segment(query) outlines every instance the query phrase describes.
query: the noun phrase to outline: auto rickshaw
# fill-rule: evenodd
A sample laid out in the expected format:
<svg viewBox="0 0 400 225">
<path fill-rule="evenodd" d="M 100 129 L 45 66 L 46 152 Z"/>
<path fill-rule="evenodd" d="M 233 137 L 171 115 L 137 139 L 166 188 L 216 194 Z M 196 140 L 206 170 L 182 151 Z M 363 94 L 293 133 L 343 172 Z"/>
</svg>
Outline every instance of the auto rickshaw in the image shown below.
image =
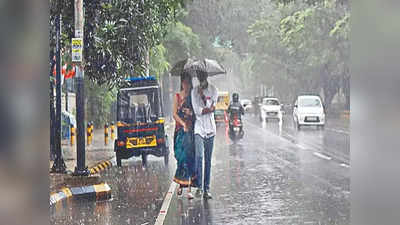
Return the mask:
<svg viewBox="0 0 400 225">
<path fill-rule="evenodd" d="M 218 92 L 218 98 L 215 109 L 214 116 L 216 124 L 222 124 L 226 122 L 227 120 L 227 110 L 229 106 L 230 103 L 229 92 Z"/>
<path fill-rule="evenodd" d="M 164 129 L 165 121 L 163 115 L 160 86 L 154 77 L 147 77 L 145 78 L 132 78 L 126 81 L 126 85 L 118 90 L 117 101 L 117 138 L 114 144 L 114 149 L 116 156 L 117 166 L 121 166 L 121 160 L 129 158 L 133 156 L 137 157 L 142 156 L 142 165 L 146 166 L 147 162 L 147 155 L 153 155 L 159 157 L 164 157 L 164 162 L 167 166 L 169 154 L 168 137 Z"/>
</svg>

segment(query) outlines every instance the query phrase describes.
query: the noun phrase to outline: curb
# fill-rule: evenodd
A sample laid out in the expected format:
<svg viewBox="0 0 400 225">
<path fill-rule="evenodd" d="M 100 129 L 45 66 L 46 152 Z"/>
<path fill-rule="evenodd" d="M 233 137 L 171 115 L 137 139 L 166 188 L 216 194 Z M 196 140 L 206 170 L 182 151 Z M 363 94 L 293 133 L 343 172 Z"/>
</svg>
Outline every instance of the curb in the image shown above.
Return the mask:
<svg viewBox="0 0 400 225">
<path fill-rule="evenodd" d="M 93 167 L 92 166 L 89 170 L 91 175 L 95 174 L 107 169 L 111 168 L 113 165 L 113 164 L 112 160 L 106 160 L 108 161 L 104 161 L 99 163 Z"/>
<path fill-rule="evenodd" d="M 103 200 L 110 199 L 111 197 L 111 189 L 107 183 L 100 183 L 100 184 L 78 187 L 69 187 L 71 188 L 66 187 L 62 188 L 59 192 L 53 193 L 50 194 L 50 207 L 64 200 L 72 198 L 72 199 L 76 199 L 99 200 Z"/>
<path fill-rule="evenodd" d="M 341 117 L 345 119 L 350 119 L 350 111 L 346 110 L 347 111 L 343 111 L 341 114 Z"/>
</svg>

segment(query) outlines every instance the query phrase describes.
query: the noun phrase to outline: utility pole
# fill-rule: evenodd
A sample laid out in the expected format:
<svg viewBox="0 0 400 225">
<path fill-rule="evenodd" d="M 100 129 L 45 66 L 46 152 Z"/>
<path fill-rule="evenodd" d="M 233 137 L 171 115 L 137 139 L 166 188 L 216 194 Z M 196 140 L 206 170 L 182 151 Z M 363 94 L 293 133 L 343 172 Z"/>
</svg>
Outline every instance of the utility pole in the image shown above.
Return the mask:
<svg viewBox="0 0 400 225">
<path fill-rule="evenodd" d="M 53 162 L 55 159 L 55 118 L 54 99 L 54 84 L 52 79 L 50 79 L 50 91 L 49 95 L 50 99 L 50 158 Z M 50 54 L 51 64 L 49 77 L 52 78 L 53 78 L 53 69 L 55 65 L 55 60 L 53 59 L 54 53 L 54 49 L 52 49 Z"/>
<path fill-rule="evenodd" d="M 75 37 L 72 41 L 72 61 L 76 63 L 76 90 L 76 100 L 77 134 L 77 165 L 73 175 L 78 176 L 89 176 L 89 171 L 85 164 L 85 123 L 84 84 L 84 67 L 82 61 L 83 56 L 82 52 L 83 46 L 83 31 L 84 25 L 83 4 L 83 0 L 74 0 L 75 18 Z"/>
<path fill-rule="evenodd" d="M 56 30 L 56 117 L 55 122 L 56 120 L 55 129 L 55 151 L 56 155 L 51 172 L 60 173 L 66 173 L 66 168 L 65 163 L 62 155 L 61 142 L 61 55 L 60 51 L 61 31 L 61 15 L 57 15 L 55 20 Z"/>
</svg>

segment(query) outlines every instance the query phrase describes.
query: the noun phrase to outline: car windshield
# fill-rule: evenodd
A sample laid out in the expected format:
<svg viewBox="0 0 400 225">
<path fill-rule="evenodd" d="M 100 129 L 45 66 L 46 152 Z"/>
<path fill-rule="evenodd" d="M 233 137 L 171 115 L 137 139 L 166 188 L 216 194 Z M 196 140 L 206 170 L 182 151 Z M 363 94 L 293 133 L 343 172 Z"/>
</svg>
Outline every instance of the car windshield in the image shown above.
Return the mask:
<svg viewBox="0 0 400 225">
<path fill-rule="evenodd" d="M 315 98 L 308 98 L 306 99 L 299 99 L 299 104 L 297 104 L 301 107 L 321 107 L 321 101 L 319 99 Z"/>
<path fill-rule="evenodd" d="M 264 99 L 263 102 L 264 105 L 279 105 L 279 102 L 277 100 L 271 99 Z"/>
</svg>

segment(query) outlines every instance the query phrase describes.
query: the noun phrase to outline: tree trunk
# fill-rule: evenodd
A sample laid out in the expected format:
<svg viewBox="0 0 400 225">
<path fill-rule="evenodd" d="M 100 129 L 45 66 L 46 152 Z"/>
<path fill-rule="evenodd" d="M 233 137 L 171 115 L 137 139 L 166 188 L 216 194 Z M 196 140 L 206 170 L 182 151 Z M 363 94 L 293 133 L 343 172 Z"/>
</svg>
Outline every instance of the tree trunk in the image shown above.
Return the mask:
<svg viewBox="0 0 400 225">
<path fill-rule="evenodd" d="M 346 110 L 350 110 L 350 78 L 349 76 L 345 76 L 344 80 L 343 89 L 345 96 L 346 101 L 345 104 L 345 108 Z"/>
<path fill-rule="evenodd" d="M 338 77 L 332 76 L 329 71 L 328 68 L 327 64 L 326 64 L 323 69 L 322 76 L 323 88 L 325 107 L 325 111 L 328 112 L 329 112 L 331 105 L 332 101 L 334 97 L 338 92 L 338 91 L 340 84 L 340 79 L 339 81 Z"/>
</svg>

